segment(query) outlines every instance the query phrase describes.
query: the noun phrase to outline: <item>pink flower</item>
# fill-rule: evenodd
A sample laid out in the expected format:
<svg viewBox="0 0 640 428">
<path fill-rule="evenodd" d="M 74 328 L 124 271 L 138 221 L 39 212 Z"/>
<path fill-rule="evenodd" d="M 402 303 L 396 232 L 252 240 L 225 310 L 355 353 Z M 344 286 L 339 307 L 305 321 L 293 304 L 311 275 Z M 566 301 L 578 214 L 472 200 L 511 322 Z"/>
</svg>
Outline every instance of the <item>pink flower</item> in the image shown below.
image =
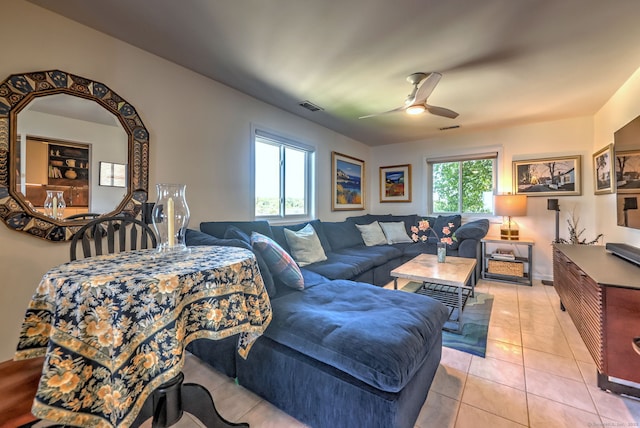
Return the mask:
<svg viewBox="0 0 640 428">
<path fill-rule="evenodd" d="M 449 227 L 445 226 L 444 228 L 443 226 L 442 233 L 445 235 L 449 235 L 451 232 Z"/>
<path fill-rule="evenodd" d="M 434 238 L 438 239 L 438 237 L 434 230 L 430 225 L 429 220 L 419 220 L 417 226 L 411 226 L 410 230 L 412 233 L 411 237 L 412 241 L 417 242 L 427 242 L 430 234 L 432 234 Z"/>
<path fill-rule="evenodd" d="M 449 245 L 451 245 L 453 243 L 453 239 L 450 237 L 444 237 L 443 239 L 442 237 L 440 241 L 445 243 Z"/>
</svg>

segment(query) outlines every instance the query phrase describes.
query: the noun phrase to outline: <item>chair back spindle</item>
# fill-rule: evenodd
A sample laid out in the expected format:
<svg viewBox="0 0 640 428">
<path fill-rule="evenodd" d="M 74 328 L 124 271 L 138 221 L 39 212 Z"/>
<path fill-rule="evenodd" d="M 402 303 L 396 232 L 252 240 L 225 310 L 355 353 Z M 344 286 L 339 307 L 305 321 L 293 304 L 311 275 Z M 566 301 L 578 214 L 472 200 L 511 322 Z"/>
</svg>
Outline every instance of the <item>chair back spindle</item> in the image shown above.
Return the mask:
<svg viewBox="0 0 640 428">
<path fill-rule="evenodd" d="M 110 254 L 133 250 L 153 248 L 157 247 L 157 240 L 155 234 L 147 224 L 137 219 L 119 216 L 117 217 L 102 217 L 91 221 L 78 230 L 71 239 L 70 256 L 71 261 L 78 259 L 77 249 L 79 243 L 81 247 L 83 258 L 106 254 Z"/>
</svg>

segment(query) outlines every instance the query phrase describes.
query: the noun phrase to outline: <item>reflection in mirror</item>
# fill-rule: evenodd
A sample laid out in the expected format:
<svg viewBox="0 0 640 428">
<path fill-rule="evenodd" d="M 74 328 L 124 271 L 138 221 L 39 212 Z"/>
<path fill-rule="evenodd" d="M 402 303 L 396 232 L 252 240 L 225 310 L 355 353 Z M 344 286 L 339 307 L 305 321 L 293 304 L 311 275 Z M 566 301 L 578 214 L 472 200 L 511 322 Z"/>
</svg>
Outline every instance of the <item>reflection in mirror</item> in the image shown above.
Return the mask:
<svg viewBox="0 0 640 428">
<path fill-rule="evenodd" d="M 58 70 L 10 75 L 0 83 L 0 218 L 9 228 L 52 241 L 68 241 L 87 220 L 87 214 L 138 216 L 148 195 L 149 134 L 134 107 L 102 83 Z"/>
<path fill-rule="evenodd" d="M 107 213 L 114 210 L 126 195 L 126 188 L 100 185 L 98 174 L 99 162 L 127 163 L 128 149 L 127 135 L 115 116 L 93 101 L 66 94 L 57 94 L 32 100 L 17 116 L 17 135 L 16 154 L 20 162 L 16 166 L 17 177 L 15 191 L 21 193 L 34 210 L 45 213 L 44 204 L 47 190 L 62 191 L 66 207 L 63 213 L 56 213 L 62 218 L 88 212 L 97 213 Z"/>
<path fill-rule="evenodd" d="M 639 116 L 614 133 L 615 147 L 614 145 L 615 154 L 616 188 L 617 224 L 620 226 L 640 229 L 640 212 L 638 209 L 638 198 L 640 198 L 640 116 Z"/>
</svg>

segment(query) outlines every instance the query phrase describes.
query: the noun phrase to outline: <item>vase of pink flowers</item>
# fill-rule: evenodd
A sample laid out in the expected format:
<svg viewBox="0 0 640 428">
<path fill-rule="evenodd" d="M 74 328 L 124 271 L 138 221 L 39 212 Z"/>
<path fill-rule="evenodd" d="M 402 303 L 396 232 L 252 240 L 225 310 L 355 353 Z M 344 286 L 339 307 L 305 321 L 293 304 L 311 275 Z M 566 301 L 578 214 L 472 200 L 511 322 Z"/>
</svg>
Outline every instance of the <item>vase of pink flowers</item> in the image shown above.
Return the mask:
<svg viewBox="0 0 640 428">
<path fill-rule="evenodd" d="M 411 233 L 412 231 L 411 239 L 415 242 L 428 242 L 430 235 L 435 239 L 437 247 L 437 259 L 439 263 L 444 263 L 446 260 L 446 251 L 447 245 L 451 245 L 456 238 L 452 231 L 454 227 L 454 223 L 449 223 L 442 228 L 442 237 L 439 237 L 435 231 L 430 225 L 429 221 L 423 219 L 418 222 L 418 224 L 411 227 Z"/>
</svg>

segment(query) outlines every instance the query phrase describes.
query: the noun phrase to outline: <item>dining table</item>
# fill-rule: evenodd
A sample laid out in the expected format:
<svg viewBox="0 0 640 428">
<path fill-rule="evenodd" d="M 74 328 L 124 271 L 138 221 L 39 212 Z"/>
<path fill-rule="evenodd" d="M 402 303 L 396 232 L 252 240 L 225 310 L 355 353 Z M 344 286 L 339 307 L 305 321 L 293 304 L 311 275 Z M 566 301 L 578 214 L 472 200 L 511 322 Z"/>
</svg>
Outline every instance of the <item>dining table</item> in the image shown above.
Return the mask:
<svg viewBox="0 0 640 428">
<path fill-rule="evenodd" d="M 200 246 L 177 252 L 160 252 L 155 249 L 132 251 L 86 258 L 62 264 L 50 270 L 44 275 L 28 305 L 21 329 L 14 360 L 45 356 L 41 377 L 31 411 L 38 418 L 66 425 L 88 427 L 134 427 L 153 415 L 153 426 L 168 426 L 178 421 L 184 411 L 193 414 L 208 426 L 249 426 L 225 421 L 216 411 L 208 390 L 197 384 L 182 384 L 187 344 L 196 339 L 218 340 L 238 334 L 237 353 L 245 359 L 252 345 L 268 326 L 272 316 L 270 303 L 254 254 L 248 249 L 216 246 Z"/>
</svg>

